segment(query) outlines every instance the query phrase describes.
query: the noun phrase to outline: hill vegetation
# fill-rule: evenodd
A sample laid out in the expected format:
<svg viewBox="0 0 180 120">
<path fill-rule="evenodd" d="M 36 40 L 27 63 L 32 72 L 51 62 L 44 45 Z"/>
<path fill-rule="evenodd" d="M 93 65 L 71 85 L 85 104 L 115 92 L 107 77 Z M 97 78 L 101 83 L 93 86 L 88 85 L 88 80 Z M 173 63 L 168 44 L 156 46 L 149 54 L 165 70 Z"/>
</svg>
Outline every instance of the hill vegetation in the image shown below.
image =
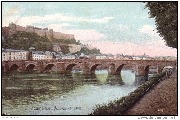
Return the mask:
<svg viewBox="0 0 180 120">
<path fill-rule="evenodd" d="M 23 50 L 29 50 L 30 47 L 34 47 L 37 49 L 35 50 L 45 51 L 47 50 L 52 51 L 53 47 L 53 45 L 49 40 L 48 38 L 44 37 L 42 37 L 36 34 L 37 33 L 24 32 L 18 31 L 17 33 L 13 34 L 13 35 L 8 37 L 5 41 L 2 42 L 2 47 L 7 49 L 8 48 Z"/>
<path fill-rule="evenodd" d="M 82 47 L 80 51 L 74 54 L 81 55 L 79 54 L 84 53 L 86 55 L 99 54 L 101 54 L 99 49 L 96 48 L 92 49 L 91 50 L 86 47 Z"/>
<path fill-rule="evenodd" d="M 29 50 L 30 47 L 36 47 L 34 48 L 38 51 L 53 51 L 53 43 L 57 43 L 60 44 L 62 52 L 65 54 L 68 54 L 70 52 L 68 46 L 68 44 L 71 44 L 82 45 L 79 40 L 77 41 L 74 39 L 65 39 L 67 40 L 61 39 L 54 39 L 50 40 L 46 37 L 41 36 L 37 35 L 39 34 L 33 33 L 22 31 L 18 31 L 18 32 L 12 35 L 7 37 L 7 39 L 3 40 L 2 43 L 2 48 L 8 49 L 12 48 L 11 49 L 25 50 Z M 78 52 L 74 54 L 78 54 L 83 53 L 87 55 L 92 54 L 100 54 L 100 50 L 95 48 L 95 49 L 90 50 L 86 47 L 82 47 L 82 49 Z"/>
</svg>

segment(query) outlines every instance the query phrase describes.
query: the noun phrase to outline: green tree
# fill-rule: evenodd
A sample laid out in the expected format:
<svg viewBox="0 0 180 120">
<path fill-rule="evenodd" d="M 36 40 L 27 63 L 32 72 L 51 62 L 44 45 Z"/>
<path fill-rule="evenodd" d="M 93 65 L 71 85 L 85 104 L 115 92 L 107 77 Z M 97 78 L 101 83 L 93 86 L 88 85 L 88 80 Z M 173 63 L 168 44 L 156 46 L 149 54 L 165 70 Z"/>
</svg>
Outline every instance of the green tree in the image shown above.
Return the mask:
<svg viewBox="0 0 180 120">
<path fill-rule="evenodd" d="M 37 51 L 38 50 L 45 51 L 47 50 L 52 51 L 52 47 L 53 47 L 52 43 L 50 42 L 48 38 L 44 37 L 42 37 L 36 34 L 36 33 L 23 32 L 18 31 L 18 32 L 9 37 L 7 40 L 2 42 L 2 47 L 5 48 L 19 49 L 22 50 L 29 50 L 30 47 L 35 47 Z"/>
<path fill-rule="evenodd" d="M 91 50 L 86 47 L 82 47 L 81 50 L 73 54 L 81 55 L 79 54 L 84 53 L 86 55 L 100 54 L 101 54 L 99 49 L 96 48 L 92 49 Z"/>
<path fill-rule="evenodd" d="M 147 2 L 146 5 L 146 7 L 150 10 L 149 13 L 151 17 L 155 19 L 155 21 L 158 33 L 160 33 L 160 36 L 163 37 L 166 42 L 166 44 L 170 47 L 177 48 L 177 32 L 178 28 L 177 23 L 177 10 L 178 2 Z"/>
</svg>

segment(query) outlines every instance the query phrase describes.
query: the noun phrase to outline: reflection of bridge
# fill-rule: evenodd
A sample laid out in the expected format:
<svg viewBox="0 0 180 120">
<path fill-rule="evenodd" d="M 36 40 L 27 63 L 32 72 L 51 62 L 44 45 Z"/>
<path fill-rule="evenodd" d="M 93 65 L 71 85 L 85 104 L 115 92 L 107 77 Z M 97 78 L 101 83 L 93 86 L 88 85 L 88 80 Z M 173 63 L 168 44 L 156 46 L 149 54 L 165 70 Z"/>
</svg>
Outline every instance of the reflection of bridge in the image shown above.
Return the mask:
<svg viewBox="0 0 180 120">
<path fill-rule="evenodd" d="M 36 61 L 3 61 L 2 64 L 2 71 L 5 72 L 9 72 L 14 71 L 23 72 L 27 71 L 28 72 L 35 71 L 40 72 L 55 71 L 59 73 L 71 73 L 73 67 L 78 66 L 83 72 L 83 74 L 94 74 L 97 67 L 101 65 L 102 66 L 108 68 L 108 73 L 111 75 L 115 75 L 120 74 L 121 70 L 122 70 L 123 66 L 131 66 L 135 71 L 136 75 L 138 75 L 145 76 L 149 71 L 149 66 L 156 66 L 158 70 L 158 72 L 161 72 L 164 66 L 176 66 L 176 61 L 168 61 L 148 60 L 106 60 L 78 59 L 73 59 L 75 60 L 71 60 L 51 61 L 46 60 L 40 61 L 41 60 Z"/>
</svg>

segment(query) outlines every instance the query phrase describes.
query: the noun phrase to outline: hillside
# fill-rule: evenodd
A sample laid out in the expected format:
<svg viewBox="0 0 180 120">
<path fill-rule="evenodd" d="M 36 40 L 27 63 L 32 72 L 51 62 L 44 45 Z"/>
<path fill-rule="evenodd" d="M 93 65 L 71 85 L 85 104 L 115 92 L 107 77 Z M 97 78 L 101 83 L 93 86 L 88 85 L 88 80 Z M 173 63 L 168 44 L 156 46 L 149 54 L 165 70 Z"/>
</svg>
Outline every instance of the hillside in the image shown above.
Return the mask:
<svg viewBox="0 0 180 120">
<path fill-rule="evenodd" d="M 51 42 L 50 42 L 48 38 L 44 37 L 42 37 L 38 35 L 35 33 L 26 32 L 22 32 L 18 31 L 19 32 L 15 33 L 7 38 L 5 41 L 2 41 L 2 47 L 5 48 L 9 48 L 23 50 L 29 50 L 30 47 L 34 47 L 37 49 L 35 50 L 40 50 L 44 51 L 47 50 L 52 51 L 52 47 L 53 47 Z"/>
<path fill-rule="evenodd" d="M 20 31 L 18 31 L 12 35 L 7 37 L 5 41 L 4 39 L 2 42 L 2 48 L 9 49 L 9 48 L 14 49 L 25 50 L 29 50 L 30 47 L 34 47 L 39 51 L 53 51 L 53 44 L 56 43 L 61 44 L 61 49 L 64 54 L 66 54 L 70 52 L 68 45 L 70 44 L 81 45 L 80 41 L 76 41 L 75 39 L 55 39 L 49 40 L 48 38 L 44 36 L 40 36 L 36 33 L 30 32 Z M 100 50 L 96 49 L 89 50 L 89 49 L 85 47 L 82 47 L 82 49 L 74 54 L 78 54 L 82 53 L 86 54 L 100 54 Z"/>
<path fill-rule="evenodd" d="M 100 50 L 96 48 L 92 49 L 91 50 L 86 47 L 82 47 L 80 51 L 75 53 L 76 54 L 81 55 L 79 54 L 84 53 L 86 55 L 99 54 L 101 54 Z"/>
</svg>

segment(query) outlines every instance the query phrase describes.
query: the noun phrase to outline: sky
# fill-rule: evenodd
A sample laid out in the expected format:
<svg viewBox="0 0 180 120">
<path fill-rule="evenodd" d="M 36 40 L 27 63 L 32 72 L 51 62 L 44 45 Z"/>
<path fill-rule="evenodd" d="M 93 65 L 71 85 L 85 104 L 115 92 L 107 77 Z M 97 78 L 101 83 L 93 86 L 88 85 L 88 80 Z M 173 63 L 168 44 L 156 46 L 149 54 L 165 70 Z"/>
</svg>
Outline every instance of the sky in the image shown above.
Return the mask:
<svg viewBox="0 0 180 120">
<path fill-rule="evenodd" d="M 145 8 L 145 3 L 141 2 L 2 2 L 2 26 L 8 26 L 12 22 L 22 26 L 31 25 L 38 27 L 45 28 L 53 29 L 54 31 L 59 32 L 70 34 L 74 34 L 76 40 L 80 40 L 81 43 L 90 45 L 99 49 L 103 53 L 107 54 L 109 53 L 114 54 L 137 55 L 142 55 L 144 54 L 152 56 L 177 56 L 177 49 L 172 48 L 167 46 L 166 45 L 163 39 L 157 32 L 155 24 L 154 19 L 149 17 L 148 13 L 149 9 Z"/>
</svg>

